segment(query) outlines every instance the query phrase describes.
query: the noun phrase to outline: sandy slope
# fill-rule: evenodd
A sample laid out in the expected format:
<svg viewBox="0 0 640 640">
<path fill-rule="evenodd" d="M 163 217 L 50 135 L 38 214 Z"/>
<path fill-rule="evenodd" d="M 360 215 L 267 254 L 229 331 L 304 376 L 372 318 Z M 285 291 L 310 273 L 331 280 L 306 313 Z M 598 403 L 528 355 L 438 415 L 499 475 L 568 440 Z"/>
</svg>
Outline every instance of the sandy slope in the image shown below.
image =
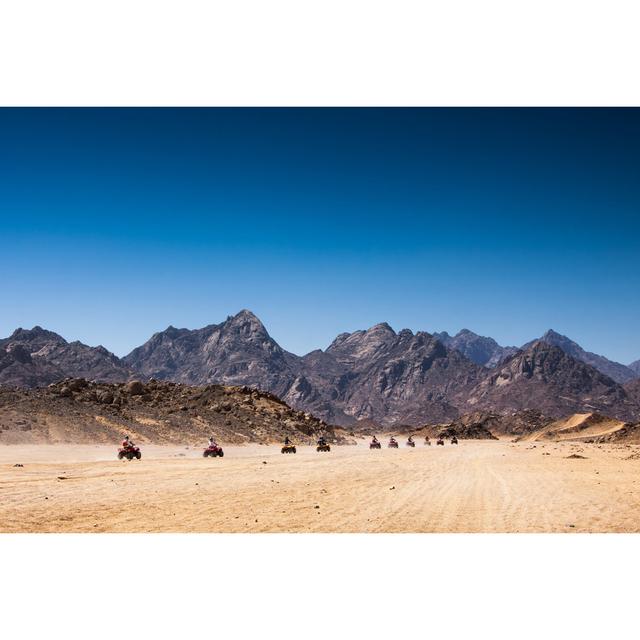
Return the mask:
<svg viewBox="0 0 640 640">
<path fill-rule="evenodd" d="M 524 436 L 519 440 L 532 442 L 540 440 L 552 440 L 559 441 L 566 440 L 581 441 L 599 438 L 619 432 L 625 428 L 624 422 L 594 413 L 578 413 L 555 421 L 543 428 Z"/>
<path fill-rule="evenodd" d="M 68 447 L 40 445 L 0 447 L 0 532 L 34 531 L 301 532 L 489 532 L 640 531 L 640 463 L 637 446 L 560 443 L 519 443 L 465 440 L 458 446 L 372 451 L 363 445 L 336 447 L 328 454 L 319 454 L 309 447 L 301 447 L 297 455 L 281 455 L 275 446 L 227 447 L 225 459 L 203 459 L 198 449 L 145 446 L 142 461 L 122 462 L 113 459 L 113 447 L 78 445 Z M 588 459 L 567 459 L 574 452 Z"/>
</svg>

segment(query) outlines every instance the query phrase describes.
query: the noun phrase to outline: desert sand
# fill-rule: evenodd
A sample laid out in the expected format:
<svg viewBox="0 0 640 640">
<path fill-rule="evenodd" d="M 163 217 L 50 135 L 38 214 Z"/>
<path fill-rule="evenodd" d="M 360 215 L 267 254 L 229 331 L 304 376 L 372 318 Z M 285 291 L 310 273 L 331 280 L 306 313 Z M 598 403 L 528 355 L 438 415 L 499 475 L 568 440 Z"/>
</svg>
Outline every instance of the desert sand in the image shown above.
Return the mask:
<svg viewBox="0 0 640 640">
<path fill-rule="evenodd" d="M 203 459 L 201 449 L 145 445 L 141 461 L 117 461 L 114 447 L 101 445 L 17 445 L 0 447 L 0 532 L 640 532 L 640 446 L 545 442 L 463 441 L 457 446 L 438 446 L 371 451 L 362 439 L 357 446 L 333 447 L 331 453 L 317 453 L 313 447 L 299 447 L 297 455 L 282 455 L 277 446 L 225 446 L 225 458 Z"/>
</svg>

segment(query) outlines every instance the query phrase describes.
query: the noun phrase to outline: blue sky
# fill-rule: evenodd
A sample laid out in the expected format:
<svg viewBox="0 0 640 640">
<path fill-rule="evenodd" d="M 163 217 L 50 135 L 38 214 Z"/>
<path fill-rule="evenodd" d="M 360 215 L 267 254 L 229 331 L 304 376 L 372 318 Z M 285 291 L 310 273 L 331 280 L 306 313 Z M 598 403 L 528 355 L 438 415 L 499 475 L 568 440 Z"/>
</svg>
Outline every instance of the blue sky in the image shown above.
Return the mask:
<svg viewBox="0 0 640 640">
<path fill-rule="evenodd" d="M 245 307 L 255 311 L 281 346 L 299 354 L 327 346 L 337 334 L 387 321 L 396 329 L 456 332 L 464 327 L 516 346 L 552 328 L 578 341 L 583 347 L 627 364 L 640 356 L 640 109 L 1 109 L 0 114 L 0 336 L 37 324 L 90 344 L 102 344 L 121 356 L 169 325 L 194 328 L 217 322 Z"/>
</svg>

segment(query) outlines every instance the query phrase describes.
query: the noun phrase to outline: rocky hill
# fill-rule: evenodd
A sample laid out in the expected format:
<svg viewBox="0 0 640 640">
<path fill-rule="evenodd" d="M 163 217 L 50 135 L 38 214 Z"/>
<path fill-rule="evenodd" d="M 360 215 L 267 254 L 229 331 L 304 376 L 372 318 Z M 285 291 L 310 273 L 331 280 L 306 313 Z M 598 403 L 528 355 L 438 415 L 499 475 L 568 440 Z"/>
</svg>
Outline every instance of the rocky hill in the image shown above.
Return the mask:
<svg viewBox="0 0 640 640">
<path fill-rule="evenodd" d="M 637 378 L 640 378 L 640 360 L 638 360 L 628 365 L 628 368 L 632 371 L 633 371 Z"/>
<path fill-rule="evenodd" d="M 590 352 L 585 351 L 581 346 L 567 337 L 558 333 L 553 330 L 548 330 L 539 340 L 558 347 L 570 356 L 593 367 L 602 373 L 620 384 L 623 384 L 639 377 L 631 368 L 608 359 L 603 356 Z M 521 348 L 526 349 L 537 341 L 532 341 Z"/>
<path fill-rule="evenodd" d="M 130 379 L 135 375 L 121 360 L 101 346 L 91 347 L 77 341 L 69 343 L 60 335 L 37 326 L 30 330 L 19 328 L 10 337 L 0 340 L 0 384 L 27 387 L 41 386 L 69 377 L 81 377 L 92 380 L 103 381 L 121 381 Z"/>
<path fill-rule="evenodd" d="M 450 336 L 447 332 L 434 333 L 433 335 L 447 347 L 457 350 L 473 362 L 479 365 L 491 368 L 495 367 L 502 361 L 517 351 L 517 347 L 502 347 L 493 339 L 489 337 L 480 336 L 467 329 L 463 329 L 454 336 Z"/>
<path fill-rule="evenodd" d="M 470 407 L 502 413 L 524 409 L 534 409 L 546 415 L 555 417 L 582 411 L 600 411 L 619 418 L 628 419 L 638 414 L 638 405 L 622 386 L 590 366 L 569 356 L 563 350 L 544 341 L 537 341 L 524 350 L 514 355 L 484 378 L 470 393 L 467 402 Z"/>
<path fill-rule="evenodd" d="M 41 389 L 18 389 L 0 388 L 0 444 L 37 443 L 118 443 L 125 434 L 130 434 L 136 442 L 142 442 L 202 445 L 212 433 L 220 442 L 240 444 L 251 442 L 264 443 L 281 442 L 287 434 L 296 443 L 312 443 L 321 432 L 333 442 L 347 443 L 342 432 L 307 413 L 296 411 L 274 396 L 245 387 L 211 385 L 198 387 L 166 382 L 152 381 L 145 384 L 135 381 L 117 384 L 88 382 L 83 379 L 70 379 Z"/>
</svg>

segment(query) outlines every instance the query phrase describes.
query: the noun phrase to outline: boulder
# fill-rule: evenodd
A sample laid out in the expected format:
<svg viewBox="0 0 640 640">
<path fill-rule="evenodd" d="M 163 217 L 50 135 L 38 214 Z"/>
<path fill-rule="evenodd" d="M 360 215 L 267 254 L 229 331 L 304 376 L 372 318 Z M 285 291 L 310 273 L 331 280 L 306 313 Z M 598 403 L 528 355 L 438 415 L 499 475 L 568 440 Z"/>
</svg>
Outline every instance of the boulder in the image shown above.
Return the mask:
<svg viewBox="0 0 640 640">
<path fill-rule="evenodd" d="M 134 380 L 129 382 L 125 386 L 125 392 L 132 396 L 144 395 L 145 391 L 144 385 L 140 381 Z"/>
</svg>

